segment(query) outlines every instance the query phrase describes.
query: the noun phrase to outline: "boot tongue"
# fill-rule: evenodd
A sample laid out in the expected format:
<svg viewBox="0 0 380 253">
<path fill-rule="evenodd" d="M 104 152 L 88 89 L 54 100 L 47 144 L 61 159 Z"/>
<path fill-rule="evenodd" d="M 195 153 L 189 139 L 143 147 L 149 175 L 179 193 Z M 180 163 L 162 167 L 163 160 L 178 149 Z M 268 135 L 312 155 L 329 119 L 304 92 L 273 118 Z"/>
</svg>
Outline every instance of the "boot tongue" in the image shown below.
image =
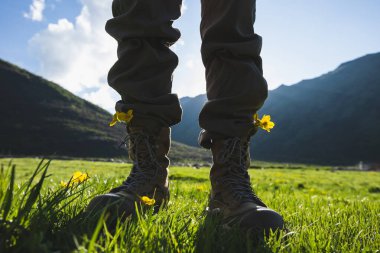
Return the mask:
<svg viewBox="0 0 380 253">
<path fill-rule="evenodd" d="M 127 127 L 127 132 L 130 134 L 147 134 L 146 131 L 145 132 L 142 128 L 134 127 Z"/>
<path fill-rule="evenodd" d="M 249 141 L 244 138 L 235 137 L 233 138 L 222 140 L 218 140 L 212 143 L 212 147 L 214 158 L 214 163 L 218 164 L 217 168 L 213 169 L 211 175 L 212 181 L 219 181 L 219 184 L 214 186 L 219 191 L 224 193 L 225 200 L 233 206 L 238 206 L 242 203 L 248 202 L 252 202 L 260 205 L 264 205 L 261 200 L 258 199 L 250 185 L 250 178 L 248 172 L 247 161 L 249 158 L 248 150 Z"/>
<path fill-rule="evenodd" d="M 237 138 L 233 138 L 220 142 L 220 154 L 218 158 L 223 163 L 231 163 L 232 167 L 232 168 L 244 171 L 245 169 L 241 167 L 244 166 L 247 158 L 244 152 L 245 152 L 246 147 L 241 138 L 235 137 Z M 214 143 L 218 145 L 218 142 Z"/>
</svg>

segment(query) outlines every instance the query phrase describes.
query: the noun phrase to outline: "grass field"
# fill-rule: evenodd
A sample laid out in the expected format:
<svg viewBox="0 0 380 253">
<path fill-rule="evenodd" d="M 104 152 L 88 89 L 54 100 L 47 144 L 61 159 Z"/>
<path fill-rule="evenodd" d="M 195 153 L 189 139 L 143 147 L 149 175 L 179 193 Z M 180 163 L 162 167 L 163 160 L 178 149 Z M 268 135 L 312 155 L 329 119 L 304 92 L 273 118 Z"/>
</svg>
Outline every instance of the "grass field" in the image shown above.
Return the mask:
<svg viewBox="0 0 380 253">
<path fill-rule="evenodd" d="M 257 245 L 245 235 L 229 231 L 224 231 L 212 220 L 206 219 L 205 209 L 210 188 L 208 178 L 209 168 L 196 169 L 185 167 L 174 167 L 170 168 L 171 190 L 171 199 L 168 208 L 155 215 L 149 210 L 126 222 L 119 224 L 115 232 L 111 234 L 106 230 L 102 219 L 98 222 L 83 216 L 83 210 L 90 199 L 95 195 L 106 191 L 122 182 L 129 173 L 131 164 L 81 161 L 53 161 L 49 164 L 43 163 L 34 179 L 30 181 L 40 161 L 39 159 L 15 159 L 11 162 L 16 167 L 14 178 L 9 159 L 0 159 L 2 166 L 0 177 L 0 252 L 241 252 L 380 252 L 380 173 L 371 172 L 332 171 L 327 168 L 308 167 L 295 169 L 273 169 L 269 168 L 250 170 L 252 185 L 259 196 L 272 208 L 280 212 L 284 217 L 289 232 L 268 238 L 265 243 Z M 68 182 L 74 171 L 88 172 L 90 177 L 86 182 L 71 188 L 62 187 L 60 181 Z M 48 167 L 45 176 L 44 169 Z"/>
</svg>

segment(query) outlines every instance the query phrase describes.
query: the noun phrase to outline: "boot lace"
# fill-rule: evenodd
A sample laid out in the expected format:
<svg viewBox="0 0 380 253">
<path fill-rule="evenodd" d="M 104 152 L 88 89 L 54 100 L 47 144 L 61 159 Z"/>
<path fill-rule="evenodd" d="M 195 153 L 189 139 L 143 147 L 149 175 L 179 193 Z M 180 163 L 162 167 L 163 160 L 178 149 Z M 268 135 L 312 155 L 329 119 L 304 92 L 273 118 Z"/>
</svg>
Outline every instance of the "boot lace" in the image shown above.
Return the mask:
<svg viewBox="0 0 380 253">
<path fill-rule="evenodd" d="M 266 206 L 262 201 L 255 193 L 252 187 L 250 182 L 250 178 L 246 167 L 246 163 L 248 158 L 248 141 L 245 141 L 238 137 L 234 137 L 226 140 L 226 143 L 221 155 L 222 162 L 229 167 L 228 176 L 224 176 L 221 180 L 221 183 L 227 188 L 232 195 L 233 198 L 240 202 L 250 202 L 252 201 L 262 206 Z"/>
<path fill-rule="evenodd" d="M 136 191 L 136 189 L 147 184 L 152 179 L 156 177 L 157 170 L 160 166 L 157 160 L 156 155 L 155 142 L 152 137 L 146 134 L 142 133 L 131 133 L 126 136 L 123 143 L 127 147 L 129 143 L 128 151 L 130 156 L 133 161 L 133 166 L 130 174 L 127 179 L 123 182 L 123 186 L 127 187 L 130 190 Z"/>
</svg>

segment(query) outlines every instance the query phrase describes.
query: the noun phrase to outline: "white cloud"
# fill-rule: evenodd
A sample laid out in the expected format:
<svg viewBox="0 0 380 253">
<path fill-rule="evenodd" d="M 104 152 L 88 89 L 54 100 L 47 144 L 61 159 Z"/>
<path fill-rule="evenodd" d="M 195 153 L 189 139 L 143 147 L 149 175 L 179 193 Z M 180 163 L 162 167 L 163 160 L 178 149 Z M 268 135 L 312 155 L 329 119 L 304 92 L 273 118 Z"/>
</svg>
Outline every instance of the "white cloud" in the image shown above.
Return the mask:
<svg viewBox="0 0 380 253">
<path fill-rule="evenodd" d="M 32 4 L 29 7 L 29 11 L 28 13 L 24 13 L 24 17 L 30 19 L 34 21 L 42 21 L 43 17 L 43 12 L 45 8 L 45 0 L 33 0 Z"/>
<path fill-rule="evenodd" d="M 39 74 L 61 85 L 65 88 L 74 93 L 88 99 L 92 102 L 109 110 L 113 111 L 114 103 L 118 98 L 117 94 L 108 86 L 106 79 L 107 72 L 116 60 L 116 41 L 104 31 L 104 27 L 107 20 L 111 18 L 111 10 L 112 0 L 81 0 L 83 6 L 80 13 L 73 23 L 66 19 L 61 19 L 56 23 L 52 23 L 44 30 L 34 35 L 29 42 L 31 53 L 40 61 Z"/>
<path fill-rule="evenodd" d="M 181 11 L 182 15 L 183 15 L 188 8 L 188 5 L 187 5 L 185 0 L 182 1 Z"/>
<path fill-rule="evenodd" d="M 117 92 L 112 89 L 106 85 L 104 85 L 95 91 L 86 93 L 82 96 L 85 99 L 92 102 L 105 109 L 111 112 L 114 112 L 115 104 L 115 98 L 118 97 Z"/>
<path fill-rule="evenodd" d="M 186 61 L 185 66 L 189 69 L 193 69 L 194 67 L 194 60 L 192 59 L 190 59 Z"/>
<path fill-rule="evenodd" d="M 175 44 L 170 47 L 170 49 L 176 53 L 178 53 L 178 52 L 180 49 L 181 48 L 185 45 L 185 42 L 181 37 Z"/>
<path fill-rule="evenodd" d="M 52 33 L 58 33 L 65 32 L 69 31 L 74 30 L 74 25 L 66 19 L 60 19 L 57 24 L 49 24 L 47 30 Z"/>
<path fill-rule="evenodd" d="M 119 98 L 118 94 L 108 86 L 106 78 L 108 71 L 117 59 L 116 52 L 117 44 L 115 40 L 105 32 L 104 28 L 106 21 L 112 17 L 111 12 L 112 0 L 80 0 L 82 4 L 82 8 L 75 20 L 61 19 L 54 23 L 50 23 L 46 28 L 32 37 L 29 42 L 30 51 L 40 63 L 38 73 L 50 80 L 54 81 L 75 94 L 80 96 L 110 111 L 114 111 L 114 104 Z M 180 65 L 174 75 L 174 83 L 173 92 L 177 92 L 181 96 L 196 95 L 205 90 L 204 73 L 203 65 L 200 59 L 200 55 L 194 56 L 199 50 L 193 54 L 184 55 L 185 43 L 184 39 L 180 39 L 171 49 L 179 53 L 180 59 Z M 186 5 L 183 5 L 181 9 L 186 10 Z M 182 58 L 185 64 L 182 66 Z"/>
</svg>

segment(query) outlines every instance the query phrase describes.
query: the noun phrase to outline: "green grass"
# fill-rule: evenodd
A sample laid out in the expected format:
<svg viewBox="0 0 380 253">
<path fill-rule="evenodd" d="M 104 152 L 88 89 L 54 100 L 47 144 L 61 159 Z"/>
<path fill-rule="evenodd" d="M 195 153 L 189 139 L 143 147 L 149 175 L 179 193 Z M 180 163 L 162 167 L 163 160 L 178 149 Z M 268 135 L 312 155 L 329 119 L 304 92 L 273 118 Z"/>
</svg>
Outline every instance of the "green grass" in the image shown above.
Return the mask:
<svg viewBox="0 0 380 253">
<path fill-rule="evenodd" d="M 195 169 L 184 167 L 174 167 L 170 168 L 171 188 L 171 199 L 168 208 L 155 215 L 149 210 L 141 214 L 136 218 L 120 224 L 112 234 L 105 229 L 103 219 L 97 220 L 83 215 L 83 211 L 90 199 L 95 195 L 107 191 L 112 187 L 120 184 L 129 173 L 131 165 L 102 162 L 76 161 L 64 161 L 54 160 L 49 165 L 45 162 L 40 165 L 36 175 L 32 175 L 40 162 L 40 159 L 13 159 L 12 164 L 16 166 L 12 174 L 12 166 L 8 166 L 10 159 L 0 159 L 0 163 L 4 165 L 0 176 L 0 252 L 380 252 L 380 174 L 375 172 L 331 171 L 327 168 L 303 167 L 296 169 L 260 169 L 250 170 L 252 184 L 258 195 L 272 208 L 278 211 L 284 216 L 289 232 L 278 237 L 272 236 L 263 243 L 257 244 L 244 234 L 221 230 L 213 220 L 206 219 L 205 209 L 210 186 L 208 179 L 208 168 Z M 78 171 L 89 172 L 90 180 L 69 190 L 60 186 L 61 180 L 68 182 L 73 172 Z"/>
</svg>

